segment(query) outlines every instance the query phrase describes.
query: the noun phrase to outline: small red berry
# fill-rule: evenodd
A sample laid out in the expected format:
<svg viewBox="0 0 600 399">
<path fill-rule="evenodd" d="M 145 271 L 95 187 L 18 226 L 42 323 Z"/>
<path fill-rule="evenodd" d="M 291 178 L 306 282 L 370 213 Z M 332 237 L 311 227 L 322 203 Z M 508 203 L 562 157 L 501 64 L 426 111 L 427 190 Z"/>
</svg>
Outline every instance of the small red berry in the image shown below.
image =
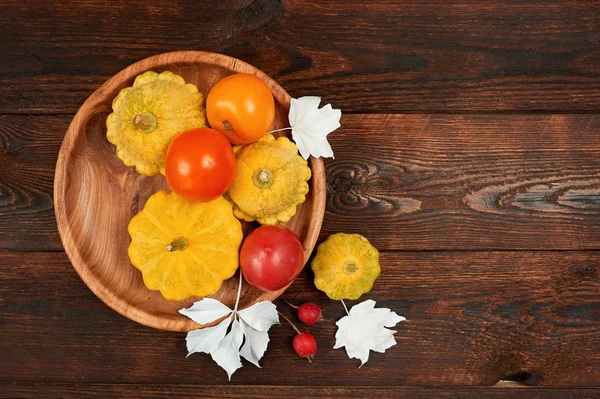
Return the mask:
<svg viewBox="0 0 600 399">
<path fill-rule="evenodd" d="M 308 358 L 310 362 L 317 349 L 317 344 L 315 339 L 313 335 L 307 332 L 303 332 L 295 336 L 293 342 L 293 346 L 295 351 L 299 356 Z"/>
<path fill-rule="evenodd" d="M 306 324 L 311 325 L 315 324 L 321 317 L 322 312 L 320 307 L 316 304 L 309 302 L 304 303 L 298 307 L 298 317 L 302 322 Z"/>
</svg>

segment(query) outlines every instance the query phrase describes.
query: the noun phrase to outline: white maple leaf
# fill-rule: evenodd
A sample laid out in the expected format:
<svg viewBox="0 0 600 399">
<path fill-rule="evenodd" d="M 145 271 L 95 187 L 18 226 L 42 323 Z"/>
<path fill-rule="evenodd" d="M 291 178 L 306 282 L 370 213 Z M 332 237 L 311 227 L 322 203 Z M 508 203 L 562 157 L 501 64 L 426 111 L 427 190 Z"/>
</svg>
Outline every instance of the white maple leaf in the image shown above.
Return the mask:
<svg viewBox="0 0 600 399">
<path fill-rule="evenodd" d="M 244 339 L 244 335 L 238 320 L 234 318 L 233 322 L 232 322 L 230 331 L 220 342 L 218 347 L 210 353 L 213 360 L 227 372 L 229 380 L 230 380 L 233 373 L 242 366 L 240 358 L 240 348 Z"/>
<path fill-rule="evenodd" d="M 259 361 L 265 353 L 270 340 L 267 331 L 260 331 L 256 330 L 250 326 L 242 319 L 240 325 L 245 337 L 245 342 L 240 351 L 240 355 L 248 361 L 260 368 Z"/>
<path fill-rule="evenodd" d="M 231 309 L 219 301 L 211 298 L 205 298 L 196 302 L 189 308 L 178 311 L 201 325 L 208 324 L 227 316 L 224 320 L 214 326 L 191 331 L 187 334 L 186 341 L 188 356 L 194 353 L 205 353 L 210 354 L 213 360 L 227 372 L 229 380 L 235 371 L 242 366 L 240 356 L 259 367 L 259 361 L 265 353 L 269 342 L 268 331 L 272 325 L 280 323 L 276 306 L 268 301 L 262 301 L 240 311 L 237 310 L 241 291 L 242 276 L 240 271 L 240 280 L 235 308 Z"/>
<path fill-rule="evenodd" d="M 239 311 L 239 315 L 248 325 L 256 330 L 264 332 L 268 331 L 271 326 L 275 324 L 279 324 L 279 319 L 276 307 L 271 301 L 261 301 L 248 308 Z"/>
<path fill-rule="evenodd" d="M 234 311 L 216 299 L 208 298 L 204 298 L 204 299 L 196 302 L 189 308 L 180 310 L 179 313 L 183 314 L 197 323 L 203 325 L 210 323 L 232 313 Z"/>
<path fill-rule="evenodd" d="M 386 308 L 375 308 L 376 301 L 371 300 L 367 300 L 352 307 L 348 314 L 337 322 L 338 330 L 335 337 L 336 341 L 334 349 L 345 347 L 348 357 L 361 360 L 361 366 L 368 361 L 370 350 L 382 353 L 387 349 L 397 344 L 393 336 L 396 331 L 391 330 L 385 327 L 393 327 L 398 323 L 407 319 Z"/>
<path fill-rule="evenodd" d="M 219 344 L 225 336 L 228 328 L 231 323 L 231 319 L 227 318 L 216 326 L 191 331 L 187 334 L 186 341 L 188 352 L 188 356 L 194 353 L 200 353 L 200 352 L 209 354 L 218 348 Z"/>
<path fill-rule="evenodd" d="M 332 108 L 331 104 L 328 104 L 319 109 L 321 98 L 313 96 L 306 96 L 296 99 L 292 97 L 288 117 L 292 132 L 292 137 L 296 144 L 302 157 L 307 160 L 311 155 L 316 158 L 323 157 L 334 157 L 333 152 L 330 145 L 327 140 L 327 135 L 341 126 L 340 122 L 341 114 L 341 110 Z"/>
</svg>

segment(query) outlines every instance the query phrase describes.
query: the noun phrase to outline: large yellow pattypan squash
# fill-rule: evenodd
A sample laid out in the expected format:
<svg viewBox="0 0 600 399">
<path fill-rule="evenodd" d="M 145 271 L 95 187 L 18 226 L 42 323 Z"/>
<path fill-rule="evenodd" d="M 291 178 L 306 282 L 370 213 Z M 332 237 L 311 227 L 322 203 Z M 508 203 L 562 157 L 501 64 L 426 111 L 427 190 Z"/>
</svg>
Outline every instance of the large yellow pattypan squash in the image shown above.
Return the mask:
<svg viewBox="0 0 600 399">
<path fill-rule="evenodd" d="M 315 275 L 314 282 L 316 287 L 327 294 L 330 299 L 337 300 L 346 299 L 355 300 L 372 289 L 374 282 L 380 274 L 379 253 L 377 249 L 371 245 L 365 237 L 357 234 L 350 234 L 338 233 L 331 236 L 318 247 L 317 254 L 312 262 L 311 266 Z"/>
<path fill-rule="evenodd" d="M 203 96 L 193 84 L 187 84 L 182 77 L 167 71 L 160 74 L 150 71 L 136 77 L 133 86 L 123 89 L 114 100 L 112 105 L 113 111 L 107 118 L 107 139 L 117 146 L 116 155 L 128 166 L 135 166 L 139 173 L 152 176 L 160 173 L 164 174 L 164 160 L 167 149 L 174 136 L 187 129 L 206 126 L 205 111 L 203 105 Z"/>
<path fill-rule="evenodd" d="M 311 170 L 307 165 L 307 161 L 298 155 L 298 150 L 295 144 L 285 137 L 275 138 L 269 134 L 252 144 L 234 148 L 237 161 L 237 175 L 227 194 L 227 198 L 233 203 L 235 216 L 246 221 L 257 221 L 264 225 L 272 225 L 278 222 L 287 222 L 295 215 L 297 206 L 305 201 L 305 197 L 309 190 L 308 181 L 311 176 Z"/>
<path fill-rule="evenodd" d="M 151 290 L 160 290 L 165 299 L 182 300 L 192 296 L 206 296 L 219 290 L 223 281 L 233 276 L 238 267 L 239 251 L 243 236 L 241 224 L 233 215 L 231 205 L 222 197 L 207 203 L 192 202 L 179 197 L 170 190 L 162 190 L 150 197 L 143 210 L 132 219 L 129 225 L 129 233 L 132 239 L 128 252 L 132 264 L 142 272 L 145 285 Z"/>
</svg>

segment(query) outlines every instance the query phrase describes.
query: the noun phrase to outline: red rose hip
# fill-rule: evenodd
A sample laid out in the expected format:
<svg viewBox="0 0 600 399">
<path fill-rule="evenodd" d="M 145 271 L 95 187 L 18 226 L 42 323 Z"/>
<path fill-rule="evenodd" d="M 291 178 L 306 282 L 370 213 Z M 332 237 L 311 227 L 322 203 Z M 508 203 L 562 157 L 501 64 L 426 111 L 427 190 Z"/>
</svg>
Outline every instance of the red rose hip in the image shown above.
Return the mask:
<svg viewBox="0 0 600 399">
<path fill-rule="evenodd" d="M 297 311 L 298 317 L 302 322 L 306 324 L 311 325 L 315 324 L 321 317 L 322 312 L 320 307 L 316 304 L 310 302 L 306 302 L 299 306 Z"/>
<path fill-rule="evenodd" d="M 308 358 L 309 361 L 311 361 L 317 349 L 317 344 L 315 339 L 313 335 L 307 332 L 303 332 L 295 336 L 293 342 L 293 346 L 295 351 L 299 356 Z"/>
</svg>

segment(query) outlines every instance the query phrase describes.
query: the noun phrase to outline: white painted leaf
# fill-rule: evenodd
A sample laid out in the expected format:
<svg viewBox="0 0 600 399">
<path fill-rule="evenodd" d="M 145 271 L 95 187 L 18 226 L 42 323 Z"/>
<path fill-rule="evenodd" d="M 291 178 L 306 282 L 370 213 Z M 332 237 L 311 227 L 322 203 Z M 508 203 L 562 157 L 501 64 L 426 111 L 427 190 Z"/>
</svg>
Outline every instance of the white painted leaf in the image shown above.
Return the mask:
<svg viewBox="0 0 600 399">
<path fill-rule="evenodd" d="M 260 301 L 249 307 L 238 312 L 239 316 L 251 327 L 258 331 L 267 332 L 272 325 L 279 324 L 279 318 L 276 306 L 271 301 Z"/>
<path fill-rule="evenodd" d="M 187 334 L 186 341 L 188 356 L 194 353 L 205 353 L 209 354 L 218 348 L 219 344 L 226 334 L 228 327 L 232 322 L 231 318 L 227 318 L 217 325 L 216 326 L 204 328 L 192 331 Z"/>
<path fill-rule="evenodd" d="M 382 353 L 387 349 L 397 344 L 393 335 L 396 332 L 385 327 L 393 327 L 398 323 L 407 319 L 386 308 L 374 308 L 376 302 L 372 300 L 367 300 L 356 305 L 350 310 L 349 315 L 344 317 L 337 322 L 338 330 L 335 337 L 336 341 L 334 349 L 345 347 L 347 354 L 350 358 L 355 358 L 361 360 L 361 366 L 368 361 L 370 350 Z"/>
<path fill-rule="evenodd" d="M 217 320 L 233 312 L 231 309 L 219 301 L 211 298 L 205 298 L 194 303 L 190 308 L 179 310 L 179 313 L 183 314 L 197 323 L 204 325 Z"/>
<path fill-rule="evenodd" d="M 270 340 L 267 331 L 259 331 L 249 326 L 242 318 L 240 324 L 244 333 L 245 339 L 244 345 L 242 347 L 240 352 L 241 356 L 256 366 L 260 368 L 259 361 L 263 356 Z"/>
<path fill-rule="evenodd" d="M 217 349 L 211 352 L 211 356 L 214 361 L 227 372 L 230 381 L 233 373 L 242 366 L 240 358 L 240 350 L 244 337 L 240 324 L 238 320 L 234 320 L 231 326 L 231 330 L 221 341 Z"/>
<path fill-rule="evenodd" d="M 266 350 L 269 342 L 268 331 L 273 324 L 280 323 L 276 306 L 268 301 L 259 302 L 248 308 L 241 311 L 232 310 L 217 300 L 206 298 L 194 303 L 189 309 L 180 309 L 180 313 L 201 324 L 207 324 L 233 313 L 232 317 L 228 317 L 216 326 L 200 329 L 189 332 L 186 338 L 186 343 L 188 351 L 188 356 L 198 352 L 209 353 L 214 361 L 227 372 L 229 380 L 235 371 L 242 366 L 240 355 L 260 368 L 259 362 Z M 241 290 L 239 288 L 236 303 L 238 303 Z M 243 278 L 240 273 L 240 285 Z"/>
<path fill-rule="evenodd" d="M 331 147 L 327 140 L 327 135 L 341 126 L 340 122 L 341 114 L 341 110 L 332 108 L 330 104 L 328 104 L 319 109 L 321 98 L 312 96 L 307 96 L 296 99 L 292 98 L 288 116 L 290 125 L 292 129 L 292 137 L 296 144 L 302 157 L 308 159 L 311 155 L 316 158 L 323 157 L 334 157 Z"/>
</svg>

